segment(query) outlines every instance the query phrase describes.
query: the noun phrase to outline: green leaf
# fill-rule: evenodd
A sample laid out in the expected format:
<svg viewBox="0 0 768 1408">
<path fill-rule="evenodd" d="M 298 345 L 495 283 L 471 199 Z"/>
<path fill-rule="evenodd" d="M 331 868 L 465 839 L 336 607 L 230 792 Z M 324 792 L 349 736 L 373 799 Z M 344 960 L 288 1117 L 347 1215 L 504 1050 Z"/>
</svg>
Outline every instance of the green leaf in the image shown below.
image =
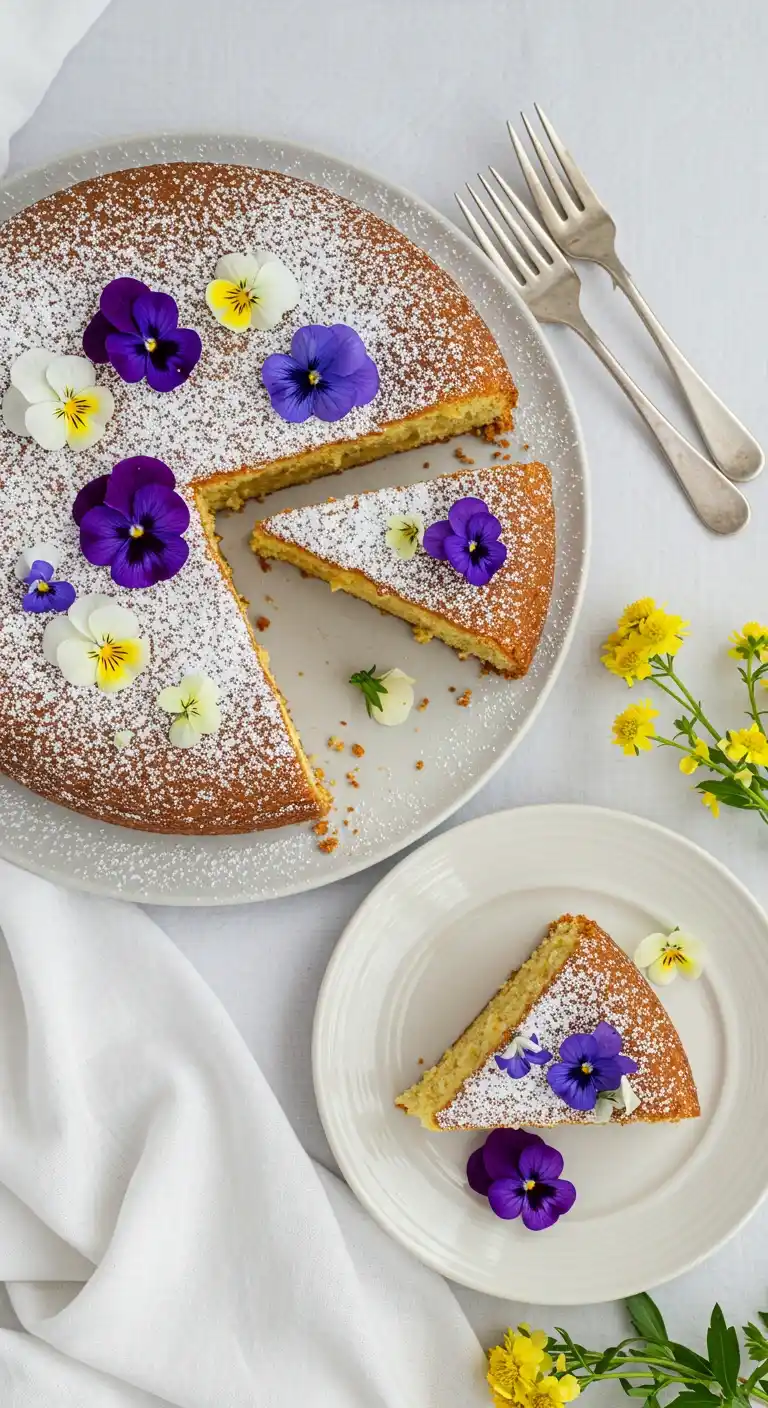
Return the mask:
<svg viewBox="0 0 768 1408">
<path fill-rule="evenodd" d="M 627 1298 L 626 1306 L 631 1321 L 639 1336 L 652 1343 L 665 1345 L 669 1343 L 668 1336 L 663 1318 L 660 1311 L 651 1297 L 647 1293 L 643 1292 Z"/>
<path fill-rule="evenodd" d="M 673 1404 L 681 1405 L 681 1408 L 712 1408 L 712 1405 L 719 1405 L 723 1403 L 722 1397 L 713 1393 L 703 1385 L 697 1385 L 683 1390 L 667 1404 L 667 1408 L 672 1408 Z"/>
<path fill-rule="evenodd" d="M 721 802 L 726 805 L 741 809 L 751 809 L 751 803 L 749 790 L 743 787 L 738 783 L 727 780 L 708 780 L 696 784 L 697 790 L 711 793 Z"/>
<path fill-rule="evenodd" d="M 382 710 L 382 706 L 380 696 L 389 693 L 386 687 L 375 675 L 376 665 L 369 670 L 362 670 L 350 676 L 349 683 L 361 689 L 364 696 L 368 715 L 372 716 L 373 709 Z"/>
<path fill-rule="evenodd" d="M 643 1398 L 645 1399 L 650 1392 L 653 1397 L 659 1389 L 655 1382 L 644 1384 L 633 1385 L 628 1379 L 620 1378 L 620 1384 L 625 1394 L 630 1397 Z"/>
<path fill-rule="evenodd" d="M 617 1352 L 617 1346 L 612 1346 L 604 1351 L 603 1355 L 596 1363 L 592 1372 L 596 1375 L 604 1374 L 612 1365 Z"/>
<path fill-rule="evenodd" d="M 737 1387 L 741 1355 L 736 1329 L 732 1326 L 727 1326 L 721 1307 L 715 1304 L 707 1334 L 707 1348 L 712 1374 L 728 1396 L 732 1396 Z"/>
<path fill-rule="evenodd" d="M 768 1357 L 768 1340 L 762 1330 L 750 1321 L 743 1329 L 746 1344 L 750 1359 L 759 1362 Z"/>
<path fill-rule="evenodd" d="M 763 1326 L 768 1330 L 768 1312 L 758 1311 L 758 1318 Z M 765 667 L 768 669 L 768 666 Z"/>
<path fill-rule="evenodd" d="M 681 1365 L 698 1373 L 708 1380 L 714 1377 L 708 1360 L 686 1346 L 675 1342 L 670 1342 L 670 1347 L 673 1352 L 675 1360 Z"/>
</svg>

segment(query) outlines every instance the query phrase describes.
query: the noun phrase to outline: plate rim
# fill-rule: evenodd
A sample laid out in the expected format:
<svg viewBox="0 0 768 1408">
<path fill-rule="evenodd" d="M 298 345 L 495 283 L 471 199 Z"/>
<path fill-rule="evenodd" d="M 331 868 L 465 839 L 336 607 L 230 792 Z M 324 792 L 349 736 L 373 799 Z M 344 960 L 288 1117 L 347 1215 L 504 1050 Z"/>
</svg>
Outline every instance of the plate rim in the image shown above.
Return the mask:
<svg viewBox="0 0 768 1408">
<path fill-rule="evenodd" d="M 345 925 L 326 969 L 316 1003 L 312 1032 L 311 1057 L 314 1094 L 323 1130 L 342 1177 L 370 1216 L 389 1234 L 421 1262 L 457 1284 L 502 1299 L 505 1293 L 489 1289 L 482 1277 L 458 1276 L 446 1270 L 439 1255 L 430 1256 L 428 1249 L 415 1246 L 404 1231 L 389 1220 L 376 1203 L 356 1169 L 350 1169 L 336 1142 L 331 1100 L 319 1072 L 324 1059 L 320 1051 L 332 1014 L 335 979 L 383 888 L 402 881 L 405 868 L 423 862 L 426 853 L 456 844 L 457 835 L 469 829 L 479 830 L 501 818 L 514 817 L 523 821 L 530 814 L 594 816 L 634 827 L 674 841 L 718 873 L 723 880 L 735 888 L 768 932 L 768 911 L 739 877 L 720 859 L 682 833 L 634 813 L 599 805 L 549 802 L 502 809 L 475 817 L 427 841 L 389 870 L 368 893 Z M 763 1188 L 731 1228 L 712 1244 L 643 1289 L 650 1290 L 675 1280 L 714 1255 L 745 1226 L 768 1197 L 768 1176 Z M 551 1300 L 536 1302 L 543 1305 L 572 1305 L 609 1303 L 635 1293 L 631 1290 L 587 1302 L 564 1294 L 561 1287 Z M 513 1290 L 507 1298 L 520 1299 Z"/>
<path fill-rule="evenodd" d="M 476 795 L 509 758 L 535 722 L 554 688 L 571 648 L 582 611 L 591 561 L 593 529 L 591 476 L 583 429 L 575 403 L 555 352 L 518 292 L 513 278 L 505 280 L 488 256 L 452 221 L 428 201 L 368 167 L 306 144 L 246 131 L 210 132 L 181 129 L 159 133 L 135 133 L 83 148 L 74 148 L 40 165 L 25 168 L 0 182 L 0 200 L 34 177 L 47 175 L 51 179 L 50 194 L 67 187 L 55 184 L 59 175 L 68 176 L 71 163 L 102 157 L 110 160 L 113 153 L 126 160 L 108 168 L 113 171 L 158 163 L 132 161 L 131 148 L 155 142 L 206 143 L 256 142 L 282 150 L 287 161 L 309 156 L 342 166 L 425 212 L 443 228 L 445 235 L 479 260 L 487 275 L 504 285 L 542 353 L 562 395 L 575 430 L 574 448 L 579 462 L 584 509 L 579 578 L 570 619 L 560 649 L 547 678 L 524 719 L 492 762 L 438 813 L 372 855 L 351 859 L 332 870 L 256 893 L 177 894 L 140 887 L 118 889 L 99 875 L 73 880 L 56 867 L 30 866 L 13 842 L 0 831 L 0 858 L 71 890 L 129 902 L 193 908 L 225 906 L 274 900 L 324 887 L 386 861 L 430 835 Z M 49 805 L 74 814 L 93 827 L 113 825 L 49 801 Z M 167 833 L 174 838 L 203 845 L 218 838 Z M 149 841 L 158 833 L 131 828 L 113 828 Z M 3 774 L 0 783 L 31 791 Z M 181 155 L 163 160 L 190 161 Z M 4 217 L 0 211 L 0 225 L 16 211 Z M 246 158 L 236 164 L 252 165 Z"/>
</svg>

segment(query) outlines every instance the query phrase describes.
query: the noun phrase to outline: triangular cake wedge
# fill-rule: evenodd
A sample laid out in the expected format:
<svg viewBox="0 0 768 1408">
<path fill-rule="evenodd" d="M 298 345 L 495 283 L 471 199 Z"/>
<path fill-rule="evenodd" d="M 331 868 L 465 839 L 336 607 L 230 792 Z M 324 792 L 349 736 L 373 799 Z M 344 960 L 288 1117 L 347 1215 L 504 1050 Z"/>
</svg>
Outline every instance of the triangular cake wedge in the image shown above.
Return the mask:
<svg viewBox="0 0 768 1408">
<path fill-rule="evenodd" d="M 256 524 L 250 543 L 258 557 L 284 559 L 305 571 L 408 622 L 421 642 L 436 636 L 459 652 L 475 655 L 506 676 L 523 676 L 530 666 L 548 610 L 554 572 L 555 536 L 550 473 L 543 464 L 532 463 L 466 470 L 403 487 L 381 489 L 335 499 L 313 506 L 286 510 Z M 501 540 L 507 547 L 507 559 L 485 587 L 473 586 L 447 562 L 435 560 L 422 549 L 404 561 L 385 541 L 390 520 L 395 516 L 418 515 L 425 527 L 447 518 L 451 506 L 463 497 L 481 498 L 502 524 Z"/>
<path fill-rule="evenodd" d="M 548 1085 L 544 1066 L 534 1065 L 522 1079 L 513 1079 L 495 1061 L 509 1046 L 515 1031 L 535 1032 L 541 1047 L 557 1056 L 561 1042 L 570 1035 L 592 1032 L 600 1021 L 611 1023 L 623 1037 L 623 1053 L 637 1062 L 637 1072 L 630 1077 L 632 1089 L 642 1102 L 630 1116 L 613 1110 L 612 1122 L 672 1122 L 700 1115 L 699 1101 L 689 1062 L 676 1029 L 649 983 L 626 955 L 597 924 L 583 916 L 566 915 L 555 921 L 533 955 L 512 975 L 443 1057 L 413 1086 L 398 1097 L 396 1104 L 431 1130 L 537 1127 L 595 1122 L 595 1112 L 571 1109 Z"/>
</svg>

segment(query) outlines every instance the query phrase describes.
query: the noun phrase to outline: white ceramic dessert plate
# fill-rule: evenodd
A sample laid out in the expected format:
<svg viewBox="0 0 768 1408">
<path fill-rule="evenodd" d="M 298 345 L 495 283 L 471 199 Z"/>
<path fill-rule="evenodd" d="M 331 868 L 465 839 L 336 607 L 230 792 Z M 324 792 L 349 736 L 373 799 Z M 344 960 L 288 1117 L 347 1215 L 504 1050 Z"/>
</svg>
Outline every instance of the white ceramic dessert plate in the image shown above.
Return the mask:
<svg viewBox="0 0 768 1408">
<path fill-rule="evenodd" d="M 761 1120 L 768 1054 L 763 994 L 768 990 L 768 920 L 754 899 L 724 867 L 684 838 L 636 817 L 596 808 L 554 805 L 488 815 L 441 835 L 405 859 L 372 892 L 351 921 L 330 962 L 317 1008 L 313 1042 L 314 1084 L 324 1128 L 343 1174 L 361 1201 L 384 1228 L 426 1263 L 452 1279 L 492 1295 L 540 1304 L 579 1304 L 618 1299 L 675 1277 L 711 1253 L 750 1216 L 768 1189 L 768 1152 Z M 705 941 L 708 965 L 702 979 L 658 990 L 687 1050 L 701 1100 L 701 1118 L 676 1125 L 559 1127 L 542 1133 L 565 1157 L 565 1174 L 579 1190 L 575 1208 L 552 1229 L 536 1234 L 497 1218 L 465 1182 L 466 1157 L 484 1138 L 478 1133 L 431 1133 L 394 1106 L 394 1098 L 457 1037 L 511 970 L 527 957 L 552 919 L 565 911 L 588 913 L 629 953 L 646 933 L 679 925 Z"/>
<path fill-rule="evenodd" d="M 250 601 L 253 621 L 268 617 L 264 640 L 308 753 L 323 767 L 336 797 L 339 844 L 333 854 L 323 854 L 309 826 L 232 837 L 179 837 L 132 831 L 93 820 L 49 802 L 0 776 L 0 855 L 59 882 L 122 898 L 173 904 L 235 903 L 292 893 L 329 882 L 381 860 L 422 836 L 462 804 L 506 757 L 532 721 L 553 682 L 573 630 L 585 574 L 588 546 L 586 467 L 580 431 L 568 393 L 543 337 L 516 295 L 483 255 L 437 212 L 371 174 L 307 149 L 253 138 L 185 137 L 130 141 L 76 156 L 13 179 L 0 190 L 0 219 L 58 189 L 106 171 L 173 160 L 208 160 L 266 167 L 297 175 L 346 195 L 398 226 L 457 279 L 495 334 L 520 390 L 520 405 L 509 449 L 515 459 L 537 458 L 549 464 L 553 474 L 558 546 L 552 607 L 536 660 L 527 678 L 515 683 L 480 675 L 477 661 L 461 661 L 442 644 L 418 645 L 406 626 L 300 575 L 283 563 L 264 575 L 247 546 L 250 525 L 263 507 L 249 505 L 241 515 L 219 515 L 218 527 L 239 588 Z M 460 468 L 454 452 L 459 443 L 478 465 L 490 462 L 491 447 L 469 436 L 462 441 L 413 452 L 271 497 L 268 510 L 323 500 L 330 494 L 401 483 Z M 398 729 L 381 728 L 367 719 L 361 696 L 346 683 L 351 672 L 376 664 L 381 669 L 398 665 L 416 678 L 419 698 L 430 698 L 429 708 Z M 471 708 L 457 708 L 457 698 L 471 688 Z M 344 736 L 343 754 L 328 748 L 332 736 Z M 349 753 L 353 742 L 365 748 L 362 758 Z"/>
</svg>

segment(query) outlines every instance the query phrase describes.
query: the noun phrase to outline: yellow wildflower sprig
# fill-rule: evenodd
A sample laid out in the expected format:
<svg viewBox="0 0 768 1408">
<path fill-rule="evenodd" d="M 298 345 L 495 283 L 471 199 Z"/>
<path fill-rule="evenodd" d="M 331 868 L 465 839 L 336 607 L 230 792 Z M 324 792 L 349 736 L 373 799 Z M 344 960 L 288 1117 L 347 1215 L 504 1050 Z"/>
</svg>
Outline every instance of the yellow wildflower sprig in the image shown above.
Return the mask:
<svg viewBox="0 0 768 1408">
<path fill-rule="evenodd" d="M 768 1315 L 761 1311 L 756 1322 L 743 1327 L 744 1346 L 751 1364 L 742 1366 L 743 1352 L 735 1326 L 729 1326 L 719 1305 L 714 1306 L 706 1335 L 706 1354 L 670 1339 L 660 1310 L 649 1295 L 642 1293 L 628 1298 L 626 1307 L 634 1334 L 606 1350 L 589 1349 L 575 1342 L 565 1330 L 557 1328 L 558 1340 L 549 1341 L 543 1331 L 532 1332 L 525 1324 L 507 1332 L 503 1344 L 495 1346 L 488 1354 L 488 1382 L 495 1408 L 562 1408 L 595 1382 L 614 1381 L 628 1397 L 643 1399 L 646 1404 L 658 1405 L 660 1394 L 674 1388 L 679 1395 L 663 1401 L 719 1408 L 745 1408 L 752 1400 L 768 1404 Z"/>
<path fill-rule="evenodd" d="M 672 739 L 656 734 L 654 720 L 660 716 L 648 698 L 628 707 L 613 720 L 613 741 L 628 756 L 636 756 L 657 744 L 680 751 L 680 772 L 691 777 L 701 769 L 710 774 L 710 779 L 694 784 L 703 804 L 717 818 L 721 804 L 757 812 L 768 825 L 768 737 L 762 723 L 768 711 L 759 707 L 757 687 L 768 688 L 768 628 L 752 621 L 731 636 L 730 655 L 739 661 L 739 673 L 747 689 L 749 727 L 719 731 L 676 672 L 674 661 L 687 633 L 687 621 L 656 606 L 654 599 L 647 597 L 628 605 L 603 648 L 602 663 L 631 688 L 639 679 L 658 688 L 684 711 L 674 720 L 676 732 Z"/>
</svg>

